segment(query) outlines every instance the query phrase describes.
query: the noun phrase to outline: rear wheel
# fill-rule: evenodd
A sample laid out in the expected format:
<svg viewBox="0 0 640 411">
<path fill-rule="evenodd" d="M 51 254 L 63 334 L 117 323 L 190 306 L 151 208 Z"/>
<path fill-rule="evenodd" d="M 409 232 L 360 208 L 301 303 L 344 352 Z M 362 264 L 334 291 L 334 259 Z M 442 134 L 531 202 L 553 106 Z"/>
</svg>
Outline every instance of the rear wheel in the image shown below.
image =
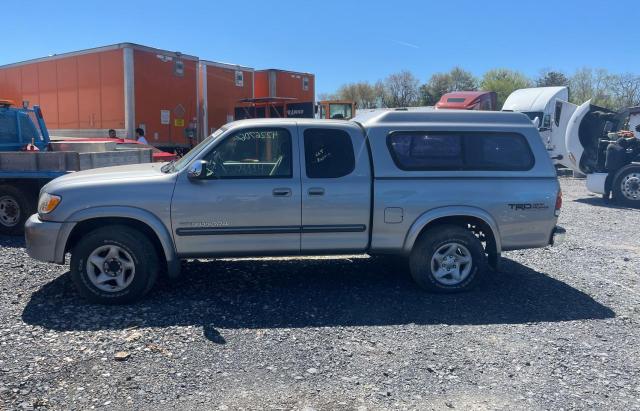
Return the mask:
<svg viewBox="0 0 640 411">
<path fill-rule="evenodd" d="M 35 203 L 26 194 L 12 186 L 6 185 L 0 186 L 0 234 L 7 235 L 21 235 L 24 231 L 24 224 L 28 217 L 36 211 Z"/>
<path fill-rule="evenodd" d="M 135 302 L 144 296 L 155 284 L 158 274 L 158 257 L 153 245 L 143 233 L 125 226 L 115 225 L 105 227 L 92 231 L 81 239 L 72 251 L 71 266 L 71 272 L 72 278 L 80 294 L 92 302 L 103 304 L 123 304 Z"/>
<path fill-rule="evenodd" d="M 640 207 L 640 166 L 629 166 L 622 169 L 618 174 L 613 183 L 613 198 L 616 203 L 632 207 Z"/>
<path fill-rule="evenodd" d="M 412 276 L 421 287 L 431 292 L 448 293 L 459 292 L 469 290 L 479 283 L 487 275 L 487 258 L 481 242 L 471 231 L 452 225 L 442 225 L 430 229 L 423 233 L 417 241 L 411 253 L 409 263 Z"/>
</svg>

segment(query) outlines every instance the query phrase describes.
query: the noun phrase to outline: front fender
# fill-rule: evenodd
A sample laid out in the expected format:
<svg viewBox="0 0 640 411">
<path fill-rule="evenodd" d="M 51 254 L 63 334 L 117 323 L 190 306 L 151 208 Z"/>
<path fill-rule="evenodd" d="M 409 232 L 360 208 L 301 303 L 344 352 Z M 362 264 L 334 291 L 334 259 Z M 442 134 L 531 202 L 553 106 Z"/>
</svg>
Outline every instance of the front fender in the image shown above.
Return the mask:
<svg viewBox="0 0 640 411">
<path fill-rule="evenodd" d="M 498 226 L 492 216 L 484 210 L 478 208 L 466 206 L 449 206 L 445 207 L 441 207 L 430 210 L 424 213 L 417 218 L 411 226 L 405 238 L 403 251 L 406 255 L 410 253 L 418 237 L 424 228 L 431 223 L 441 218 L 462 216 L 463 217 L 472 217 L 480 219 L 486 223 L 490 228 L 495 240 L 496 250 L 499 256 L 501 252 L 501 240 Z"/>
<path fill-rule="evenodd" d="M 60 232 L 56 246 L 56 256 L 63 260 L 66 244 L 73 229 L 77 224 L 91 219 L 100 218 L 130 218 L 142 222 L 152 229 L 158 238 L 165 254 L 170 272 L 174 269 L 173 266 L 179 266 L 179 260 L 177 256 L 172 238 L 164 223 L 154 214 L 141 208 L 124 206 L 101 206 L 99 207 L 93 207 L 77 211 L 70 216 L 67 222 L 65 222 Z"/>
</svg>

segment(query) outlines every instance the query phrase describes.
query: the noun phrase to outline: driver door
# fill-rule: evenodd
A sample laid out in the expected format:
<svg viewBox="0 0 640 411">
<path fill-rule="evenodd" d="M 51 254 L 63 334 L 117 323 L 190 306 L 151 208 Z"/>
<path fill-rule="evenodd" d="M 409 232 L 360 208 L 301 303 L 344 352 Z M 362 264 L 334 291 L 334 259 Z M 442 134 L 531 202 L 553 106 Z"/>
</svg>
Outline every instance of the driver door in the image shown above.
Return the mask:
<svg viewBox="0 0 640 411">
<path fill-rule="evenodd" d="M 192 256 L 298 254 L 300 250 L 301 200 L 300 168 L 298 154 L 297 131 L 295 126 L 281 126 L 233 130 L 201 158 L 207 161 L 207 178 L 191 181 L 185 172 L 181 174 L 175 188 L 172 204 L 172 228 L 178 254 L 183 257 Z"/>
</svg>

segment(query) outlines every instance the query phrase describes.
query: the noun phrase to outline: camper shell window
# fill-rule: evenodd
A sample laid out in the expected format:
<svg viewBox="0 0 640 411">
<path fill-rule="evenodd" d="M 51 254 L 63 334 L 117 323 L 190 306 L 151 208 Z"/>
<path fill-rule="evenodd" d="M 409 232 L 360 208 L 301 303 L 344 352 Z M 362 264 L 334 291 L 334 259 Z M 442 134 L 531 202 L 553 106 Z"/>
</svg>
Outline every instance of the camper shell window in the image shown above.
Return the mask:
<svg viewBox="0 0 640 411">
<path fill-rule="evenodd" d="M 527 140 L 521 135 L 517 133 L 491 132 L 403 132 L 390 133 L 387 138 L 387 145 L 394 161 L 398 168 L 408 171 L 429 171 L 433 170 L 464 171 L 523 171 L 530 170 L 534 165 L 535 161 Z"/>
</svg>

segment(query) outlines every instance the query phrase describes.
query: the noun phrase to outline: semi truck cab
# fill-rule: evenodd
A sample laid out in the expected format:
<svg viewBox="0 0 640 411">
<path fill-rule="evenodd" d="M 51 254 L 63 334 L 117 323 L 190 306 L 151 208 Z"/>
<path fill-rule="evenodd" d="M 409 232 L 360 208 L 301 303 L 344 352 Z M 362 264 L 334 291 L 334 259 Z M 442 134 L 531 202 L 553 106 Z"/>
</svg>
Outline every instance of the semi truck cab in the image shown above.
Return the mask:
<svg viewBox="0 0 640 411">
<path fill-rule="evenodd" d="M 473 110 L 492 111 L 497 110 L 497 93 L 490 91 L 457 91 L 444 94 L 434 107 L 437 109 L 452 109 Z"/>
<path fill-rule="evenodd" d="M 537 87 L 517 90 L 510 94 L 502 107 L 502 111 L 509 111 L 520 112 L 528 116 L 537 127 L 547 150 L 554 163 L 570 167 L 566 158 L 567 154 L 565 144 L 565 134 L 568 121 L 575 110 L 576 106 L 568 103 L 569 95 L 568 87 Z"/>
<path fill-rule="evenodd" d="M 28 144 L 34 144 L 38 149 L 43 150 L 46 148 L 49 142 L 49 135 L 39 106 L 34 106 L 31 110 L 25 102 L 22 108 L 16 108 L 14 102 L 10 100 L 0 99 L 0 151 L 23 151 Z"/>
</svg>

